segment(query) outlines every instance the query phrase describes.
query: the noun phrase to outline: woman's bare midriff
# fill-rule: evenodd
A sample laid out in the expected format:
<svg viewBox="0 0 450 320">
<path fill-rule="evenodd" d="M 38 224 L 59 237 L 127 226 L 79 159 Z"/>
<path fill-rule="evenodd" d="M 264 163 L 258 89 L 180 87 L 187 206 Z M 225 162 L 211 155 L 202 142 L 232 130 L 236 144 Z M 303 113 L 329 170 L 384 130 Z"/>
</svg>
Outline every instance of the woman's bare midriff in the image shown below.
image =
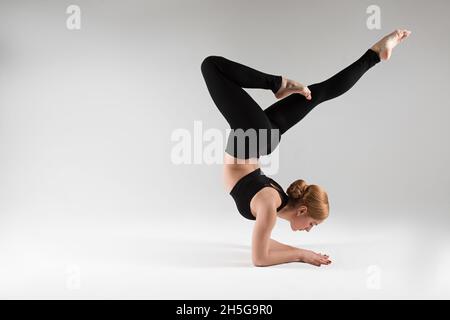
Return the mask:
<svg viewBox="0 0 450 320">
<path fill-rule="evenodd" d="M 244 176 L 255 170 L 260 167 L 257 158 L 248 159 L 244 160 L 245 159 L 238 159 L 232 156 L 225 152 L 224 153 L 224 164 L 223 175 L 226 192 L 229 193 L 237 182 Z"/>
<path fill-rule="evenodd" d="M 246 160 L 240 159 L 235 158 L 225 152 L 224 155 L 224 179 L 225 187 L 228 194 L 237 182 L 244 176 L 250 173 L 259 168 L 260 168 L 258 160 L 254 158 Z M 267 197 L 276 202 L 276 206 L 279 207 L 281 204 L 281 199 L 277 191 L 274 190 L 278 187 L 271 184 L 275 188 L 267 187 L 263 188 L 255 194 L 251 201 L 250 205 L 251 209 L 251 213 L 256 217 L 256 214 L 254 209 L 255 202 L 256 197 L 261 201 L 260 194 L 264 193 L 263 197 Z M 269 192 L 263 192 L 269 188 Z"/>
</svg>

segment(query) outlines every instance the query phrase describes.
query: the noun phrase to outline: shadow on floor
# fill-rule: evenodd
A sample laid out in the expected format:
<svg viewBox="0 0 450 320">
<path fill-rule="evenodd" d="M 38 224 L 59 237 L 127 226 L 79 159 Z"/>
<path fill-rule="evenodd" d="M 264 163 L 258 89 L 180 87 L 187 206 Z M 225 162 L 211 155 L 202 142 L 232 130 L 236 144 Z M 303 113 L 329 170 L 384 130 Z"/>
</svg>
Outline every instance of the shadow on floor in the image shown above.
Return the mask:
<svg viewBox="0 0 450 320">
<path fill-rule="evenodd" d="M 234 268 L 238 267 L 247 268 L 253 267 L 251 260 L 251 247 L 248 245 L 244 245 L 233 243 L 192 240 L 184 240 L 179 242 L 175 241 L 165 242 L 165 253 L 158 252 L 159 257 L 158 261 L 163 263 L 168 266 L 177 266 L 197 268 L 215 268 L 213 267 L 224 268 L 229 267 Z M 311 244 L 296 245 L 317 252 L 329 254 L 332 259 L 333 264 L 329 266 L 322 266 L 321 269 L 329 268 L 351 270 L 356 269 L 367 268 L 372 265 L 376 265 L 382 263 L 383 253 L 384 251 L 377 243 L 360 241 L 356 243 L 349 242 L 347 243 L 322 243 L 317 245 Z M 270 267 L 270 268 L 293 269 L 309 269 L 317 267 L 302 263 L 287 263 Z M 172 255 L 173 251 L 177 254 Z"/>
</svg>

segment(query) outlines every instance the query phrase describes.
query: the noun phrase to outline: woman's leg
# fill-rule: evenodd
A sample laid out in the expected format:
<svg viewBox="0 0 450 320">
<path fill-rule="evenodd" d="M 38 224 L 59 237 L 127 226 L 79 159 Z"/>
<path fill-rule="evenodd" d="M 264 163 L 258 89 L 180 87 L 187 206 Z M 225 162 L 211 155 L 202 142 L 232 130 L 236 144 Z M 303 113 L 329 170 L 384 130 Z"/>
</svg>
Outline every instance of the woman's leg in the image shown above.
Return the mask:
<svg viewBox="0 0 450 320">
<path fill-rule="evenodd" d="M 254 128 L 265 127 L 268 120 L 262 109 L 256 102 L 243 88 L 255 88 L 268 89 L 275 93 L 281 85 L 282 77 L 265 73 L 233 61 L 221 56 L 209 56 L 202 61 L 201 70 L 209 92 L 218 109 L 223 115 L 232 129 L 241 128 Z"/>
<path fill-rule="evenodd" d="M 239 159 L 257 158 L 261 155 L 270 153 L 277 143 L 272 137 L 271 133 L 272 129 L 272 124 L 266 114 L 256 102 L 243 88 L 255 88 L 268 89 L 275 93 L 281 85 L 282 76 L 267 74 L 249 67 L 220 56 L 209 56 L 203 60 L 201 67 L 201 71 L 205 80 L 208 90 L 214 102 L 233 130 L 241 129 L 248 133 L 252 130 L 257 133 L 256 140 L 252 140 L 258 149 L 249 150 L 250 146 L 250 142 L 245 137 L 239 138 L 237 134 L 233 131 L 228 141 L 227 152 Z M 237 153 L 234 148 L 234 144 L 241 144 L 245 144 L 245 155 Z M 270 150 L 260 150 L 260 128 L 264 133 L 264 139 L 261 143 L 265 148 Z M 251 137 L 251 133 L 246 137 Z"/>
<path fill-rule="evenodd" d="M 292 94 L 280 100 L 273 104 L 264 111 L 269 118 L 280 130 L 281 135 L 301 120 L 317 105 L 328 100 L 338 97 L 350 89 L 361 78 L 363 74 L 380 61 L 379 55 L 370 48 L 356 61 L 332 77 L 322 82 L 313 84 L 308 86 L 311 92 L 312 100 L 307 100 L 302 94 Z"/>
</svg>

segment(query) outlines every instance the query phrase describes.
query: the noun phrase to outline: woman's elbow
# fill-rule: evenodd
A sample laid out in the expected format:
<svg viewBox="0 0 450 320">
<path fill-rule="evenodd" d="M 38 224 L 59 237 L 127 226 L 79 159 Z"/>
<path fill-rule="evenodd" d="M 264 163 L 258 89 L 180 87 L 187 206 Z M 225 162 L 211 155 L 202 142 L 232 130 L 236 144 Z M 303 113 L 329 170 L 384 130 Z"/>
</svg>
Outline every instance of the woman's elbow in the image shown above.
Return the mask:
<svg viewBox="0 0 450 320">
<path fill-rule="evenodd" d="M 253 265 L 256 267 L 263 267 L 267 265 L 260 261 L 253 261 Z"/>
<path fill-rule="evenodd" d="M 252 260 L 254 266 L 257 267 L 264 267 L 268 265 L 265 258 L 263 257 L 253 257 Z"/>
</svg>

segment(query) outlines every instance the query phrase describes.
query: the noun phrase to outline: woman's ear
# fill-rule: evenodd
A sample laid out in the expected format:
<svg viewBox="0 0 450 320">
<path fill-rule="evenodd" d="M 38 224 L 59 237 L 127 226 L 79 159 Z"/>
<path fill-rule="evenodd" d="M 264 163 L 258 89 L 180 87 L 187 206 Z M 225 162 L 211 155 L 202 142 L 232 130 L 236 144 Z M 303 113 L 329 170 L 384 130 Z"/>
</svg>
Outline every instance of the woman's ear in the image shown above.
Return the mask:
<svg viewBox="0 0 450 320">
<path fill-rule="evenodd" d="M 301 206 L 299 210 L 300 210 L 300 214 L 302 215 L 306 215 L 307 213 L 307 207 L 305 206 Z"/>
<path fill-rule="evenodd" d="M 307 214 L 307 207 L 305 206 L 300 206 L 297 210 L 296 216 L 305 215 Z"/>
</svg>

